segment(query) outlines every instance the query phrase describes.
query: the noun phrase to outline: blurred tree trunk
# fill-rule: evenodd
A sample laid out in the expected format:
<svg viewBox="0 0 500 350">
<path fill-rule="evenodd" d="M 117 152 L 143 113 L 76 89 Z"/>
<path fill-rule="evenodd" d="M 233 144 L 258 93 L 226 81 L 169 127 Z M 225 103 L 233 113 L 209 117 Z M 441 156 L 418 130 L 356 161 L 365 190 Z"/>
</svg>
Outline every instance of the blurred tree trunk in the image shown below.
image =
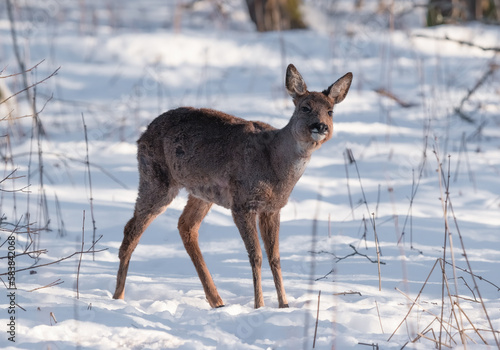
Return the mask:
<svg viewBox="0 0 500 350">
<path fill-rule="evenodd" d="M 500 20 L 500 0 L 429 0 L 427 16 L 427 25 L 432 26 L 446 23 L 462 21 L 485 20 L 498 23 Z"/>
<path fill-rule="evenodd" d="M 298 29 L 306 27 L 302 19 L 300 8 L 301 0 L 246 0 L 250 16 L 252 20 L 256 25 L 258 31 L 268 31 L 279 30 Z"/>
</svg>

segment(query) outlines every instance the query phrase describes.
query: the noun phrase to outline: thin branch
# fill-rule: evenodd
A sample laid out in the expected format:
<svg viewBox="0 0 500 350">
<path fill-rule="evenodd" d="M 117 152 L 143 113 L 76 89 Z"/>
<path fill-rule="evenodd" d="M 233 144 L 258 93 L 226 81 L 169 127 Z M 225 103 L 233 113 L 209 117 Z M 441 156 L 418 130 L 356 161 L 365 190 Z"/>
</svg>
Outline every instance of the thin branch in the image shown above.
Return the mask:
<svg viewBox="0 0 500 350">
<path fill-rule="evenodd" d="M 478 279 L 487 283 L 491 285 L 497 289 L 497 291 L 500 291 L 500 287 L 492 282 L 479 275 L 475 274 L 468 270 L 460 267 L 459 266 L 455 266 L 455 268 L 473 276 Z M 446 264 L 451 265 L 453 265 L 447 261 L 445 261 Z M 452 214 L 453 212 L 453 207 L 452 209 Z M 476 286 L 475 288 L 477 288 Z"/>
<path fill-rule="evenodd" d="M 462 109 L 464 104 L 468 101 L 471 96 L 477 91 L 496 70 L 500 68 L 500 65 L 495 64 L 491 63 L 488 70 L 484 73 L 476 83 L 473 88 L 468 91 L 468 92 L 462 99 L 459 106 L 454 109 L 457 114 L 463 119 L 469 122 L 474 122 L 474 120 L 470 117 L 465 114 Z"/>
<path fill-rule="evenodd" d="M 354 252 L 345 256 L 341 257 L 340 257 L 335 254 L 334 253 L 322 250 L 320 251 L 309 251 L 309 253 L 318 255 L 321 254 L 327 254 L 332 255 L 335 259 L 335 263 L 337 263 L 340 261 L 352 256 L 359 255 L 366 258 L 372 263 L 379 263 L 379 261 L 371 259 L 368 255 L 361 253 L 351 244 L 352 245 L 348 245 L 354 250 Z M 324 279 L 334 272 L 334 269 L 333 269 L 323 276 L 319 278 L 315 279 L 316 281 Z M 381 264 L 385 265 L 385 262 L 381 261 L 380 260 L 380 265 Z"/>
<path fill-rule="evenodd" d="M 415 34 L 414 37 L 431 39 L 438 40 L 442 40 L 454 42 L 459 44 L 468 46 L 478 48 L 484 51 L 487 51 L 500 52 L 500 47 L 484 47 L 476 44 L 469 41 L 461 40 L 457 39 L 453 39 L 446 35 L 443 37 L 438 37 L 430 36 L 422 34 Z"/>
<path fill-rule="evenodd" d="M 31 290 L 28 290 L 28 292 L 34 292 L 34 291 L 42 289 L 47 288 L 53 287 L 61 284 L 65 282 L 60 280 L 62 279 L 57 279 L 56 281 L 52 282 L 49 284 L 45 286 L 36 288 Z"/>
<path fill-rule="evenodd" d="M 340 257 L 335 254 L 331 252 L 325 251 L 324 250 L 316 252 L 317 251 L 309 251 L 309 253 L 320 255 L 318 254 L 329 254 L 333 256 L 337 260 L 334 262 L 338 262 L 352 256 L 359 255 L 366 258 L 372 263 L 377 263 L 377 260 L 375 260 L 371 259 L 368 255 L 361 253 L 351 244 L 348 246 L 351 247 L 354 251 L 354 252 L 345 256 L 341 257 Z M 385 265 L 385 262 L 381 262 L 381 264 Z"/>
<path fill-rule="evenodd" d="M 42 59 L 42 60 L 30 68 L 22 72 L 10 74 L 11 75 L 1 76 L 0 77 L 0 79 L 8 78 L 24 74 L 30 72 L 35 69 L 42 63 L 46 60 L 44 59 Z M 1 74 L 3 71 L 3 69 L 0 73 Z"/>
<path fill-rule="evenodd" d="M 31 258 L 31 254 L 38 254 L 38 256 L 42 254 L 45 254 L 49 251 L 46 249 L 42 249 L 34 251 L 19 253 L 21 254 L 16 253 L 16 258 L 23 255 L 29 255 Z M 8 256 L 2 256 L 0 259 L 8 259 Z"/>
<path fill-rule="evenodd" d="M 351 295 L 357 295 L 361 296 L 363 295 L 359 292 L 353 291 L 349 291 L 347 292 L 340 292 L 332 294 L 335 296 L 344 295 L 342 296 Z"/>
<path fill-rule="evenodd" d="M 14 17 L 12 1 L 10 0 L 6 0 L 7 7 L 7 11 L 10 24 L 10 30 L 12 39 L 12 43 L 15 56 L 20 69 L 23 80 L 23 86 L 26 88 L 21 91 L 27 91 L 28 96 L 28 100 L 31 100 L 31 96 L 29 94 L 28 82 L 26 73 L 25 64 L 21 56 L 17 39 L 17 34 L 15 26 L 15 21 Z M 1 104 L 6 101 L 2 101 Z"/>
<path fill-rule="evenodd" d="M 391 92 L 383 88 L 378 88 L 373 90 L 380 95 L 388 98 L 394 101 L 404 108 L 408 108 L 416 106 L 416 103 L 407 102 L 402 100 Z"/>
<path fill-rule="evenodd" d="M 7 101 L 13 97 L 23 92 L 28 90 L 33 87 L 38 85 L 44 82 L 57 74 L 61 67 L 58 67 L 57 69 L 48 76 L 45 78 L 26 87 L 19 91 L 8 97 L 2 101 L 0 103 L 1 104 L 5 103 Z"/>
<path fill-rule="evenodd" d="M 28 270 L 32 270 L 38 268 L 47 266 L 52 265 L 71 258 L 76 255 L 81 254 L 92 253 L 96 253 L 108 250 L 110 248 L 104 248 L 104 249 L 88 251 L 81 251 L 75 252 L 65 257 L 52 262 L 36 265 L 26 268 L 20 269 L 16 269 L 16 273 Z M 0 276 L 8 275 L 8 271 L 4 273 L 0 273 Z"/>
</svg>

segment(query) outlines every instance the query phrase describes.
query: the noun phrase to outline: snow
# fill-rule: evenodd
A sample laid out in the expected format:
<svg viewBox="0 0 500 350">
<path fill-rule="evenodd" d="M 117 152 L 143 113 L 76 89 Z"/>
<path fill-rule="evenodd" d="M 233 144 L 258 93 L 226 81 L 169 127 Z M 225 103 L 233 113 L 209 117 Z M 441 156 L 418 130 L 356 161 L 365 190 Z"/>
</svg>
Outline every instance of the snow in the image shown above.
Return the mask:
<svg viewBox="0 0 500 350">
<path fill-rule="evenodd" d="M 375 14 L 376 2 L 368 1 L 365 8 L 356 12 L 351 1 L 305 3 L 311 30 L 255 33 L 241 1 L 225 1 L 222 16 L 209 0 L 176 14 L 176 1 L 28 2 L 15 8 L 21 48 L 28 68 L 45 59 L 27 78 L 34 83 L 61 67 L 58 74 L 36 88 L 38 110 L 53 95 L 39 116 L 48 135 L 42 138 L 44 185 L 51 231 L 36 233 L 36 248 L 48 250 L 36 260 L 23 255 L 16 258 L 17 269 L 53 262 L 81 250 L 84 210 L 84 251 L 92 247 L 92 210 L 100 239 L 94 248 L 107 250 L 92 254 L 80 254 L 52 265 L 16 273 L 16 343 L 8 341 L 8 290 L 0 299 L 0 348 L 9 349 L 287 349 L 312 348 L 317 319 L 316 349 L 369 349 L 375 343 L 382 349 L 433 349 L 434 343 L 426 338 L 411 343 L 441 313 L 442 277 L 439 265 L 430 273 L 437 259 L 442 258 L 445 239 L 443 204 L 446 189 L 440 186 L 439 162 L 445 181 L 450 177 L 447 219 L 452 234 L 447 238 L 446 261 L 451 264 L 450 237 L 457 269 L 445 266 L 451 294 L 458 293 L 463 325 L 469 338 L 463 347 L 456 329 L 451 329 L 453 348 L 482 349 L 498 348 L 479 299 L 479 290 L 494 329 L 500 331 L 499 261 L 500 81 L 497 69 L 462 105 L 462 100 L 492 66 L 500 64 L 494 52 L 442 39 L 468 41 L 484 48 L 500 47 L 499 27 L 475 23 L 424 28 L 421 9 L 406 10 L 391 31 L 386 14 Z M 214 206 L 200 228 L 200 247 L 226 307 L 211 309 L 177 231 L 177 221 L 188 196 L 185 191 L 150 225 L 133 255 L 126 285 L 125 300 L 112 300 L 123 228 L 132 213 L 137 193 L 136 140 L 151 120 L 164 111 L 183 105 L 214 108 L 245 118 L 284 127 L 294 108 L 283 87 L 286 64 L 294 63 L 312 90 L 321 91 L 349 70 L 355 75 L 349 96 L 334 109 L 335 137 L 315 153 L 282 212 L 280 246 L 282 270 L 290 309 L 278 309 L 274 283 L 266 260 L 261 271 L 266 306 L 254 311 L 252 277 L 245 249 L 228 210 Z M 1 192 L 2 228 L 9 230 L 29 210 L 34 227 L 44 226 L 47 217 L 39 204 L 42 198 L 37 143 L 31 144 L 31 120 L 25 117 L 12 124 L 0 120 L 0 135 L 9 135 L 10 144 L 0 137 L 0 153 L 13 159 L 5 163 L 2 179 L 15 169 L 21 178 L 0 183 L 4 191 L 30 186 L 30 194 Z M 0 4 L 0 77 L 18 72 L 5 3 Z M 92 189 L 92 209 L 82 117 L 87 127 Z M 374 91 L 382 88 L 414 106 L 406 108 Z M 12 91 L 19 91 L 22 83 L 20 76 L 1 80 Z M 18 94 L 18 116 L 31 113 L 26 98 Z M 28 244 L 25 232 L 17 235 L 16 253 L 20 254 Z M 444 320 L 458 326 L 450 317 L 450 300 L 445 292 Z M 380 286 L 373 223 L 380 242 Z M 468 269 L 458 232 L 476 278 L 477 290 Z M 476 122 L 468 124 L 453 111 L 459 107 Z M 405 320 L 412 304 L 402 293 L 415 300 L 421 290 L 420 298 Z M 488 345 L 475 333 L 465 315 L 473 322 Z M 347 162 L 346 148 L 351 150 L 356 163 Z M 413 4 L 398 1 L 397 12 Z M 0 258 L 7 255 L 7 243 L 0 246 Z M 1 259 L 0 274 L 7 271 L 6 259 Z M 431 327 L 436 335 L 441 328 L 435 320 Z M 10 233 L 0 230 L 1 245 Z M 319 290 L 321 297 L 316 319 Z"/>
</svg>

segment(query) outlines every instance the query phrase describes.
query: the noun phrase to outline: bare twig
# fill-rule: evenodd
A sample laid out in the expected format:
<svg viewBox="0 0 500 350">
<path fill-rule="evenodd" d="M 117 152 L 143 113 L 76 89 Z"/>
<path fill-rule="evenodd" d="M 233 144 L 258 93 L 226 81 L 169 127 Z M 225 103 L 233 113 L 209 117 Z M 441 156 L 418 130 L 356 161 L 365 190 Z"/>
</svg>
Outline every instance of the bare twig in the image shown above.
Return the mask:
<svg viewBox="0 0 500 350">
<path fill-rule="evenodd" d="M 462 110 L 463 106 L 469 99 L 486 81 L 496 70 L 500 68 L 500 65 L 495 64 L 491 63 L 488 70 L 484 73 L 476 83 L 473 88 L 468 91 L 468 92 L 462 99 L 459 106 L 455 108 L 455 112 L 463 119 L 469 122 L 473 123 L 475 121 L 471 117 L 467 116 Z"/>
<path fill-rule="evenodd" d="M 26 73 L 30 72 L 35 69 L 42 63 L 46 60 L 44 59 L 42 59 L 42 60 L 30 68 L 25 70 L 25 71 L 4 76 L 0 76 L 0 79 L 3 79 L 12 77 L 16 76 L 21 75 L 24 73 Z M 3 69 L 1 73 L 0 71 L 0 75 L 3 72 Z"/>
<path fill-rule="evenodd" d="M 354 252 L 345 256 L 341 257 L 339 257 L 335 254 L 334 253 L 322 250 L 320 251 L 309 251 L 309 253 L 318 255 L 321 254 L 327 254 L 332 255 L 335 259 L 335 263 L 336 263 L 347 258 L 352 256 L 359 255 L 364 257 L 370 261 L 372 263 L 379 263 L 385 265 L 385 262 L 371 259 L 368 255 L 361 253 L 351 244 L 352 245 L 348 245 L 354 250 Z M 323 276 L 319 278 L 315 279 L 316 281 L 324 279 L 334 272 L 334 268 L 332 270 Z"/>
<path fill-rule="evenodd" d="M 460 267 L 459 266 L 455 266 L 455 268 L 464 272 L 468 274 L 472 275 L 476 278 L 487 283 L 491 285 L 497 289 L 497 291 L 500 291 L 500 287 L 497 285 L 479 275 L 475 274 L 468 270 Z M 452 264 L 446 261 L 445 262 L 446 264 L 451 265 L 453 265 Z M 452 214 L 453 212 L 453 208 L 454 207 L 450 206 L 452 210 Z M 476 285 L 475 288 L 477 289 Z"/>
<path fill-rule="evenodd" d="M 38 268 L 51 265 L 56 264 L 60 262 L 71 258 L 74 256 L 79 254 L 96 253 L 108 250 L 110 248 L 106 248 L 97 250 L 88 251 L 90 250 L 85 251 L 81 251 L 75 252 L 65 257 L 48 263 L 36 265 L 29 267 L 20 269 L 16 269 L 16 273 L 28 270 L 32 270 Z M 8 272 L 3 272 L 5 273 L 0 273 L 0 277 L 8 274 Z"/>
<path fill-rule="evenodd" d="M 28 86 L 27 86 L 21 90 L 13 94 L 2 101 L 0 101 L 0 105 L 4 103 L 13 97 L 38 85 L 44 82 L 57 74 L 61 67 L 58 67 L 55 71 L 50 74 L 50 75 L 43 79 Z"/>
<path fill-rule="evenodd" d="M 362 256 L 366 258 L 372 263 L 377 263 L 377 261 L 372 259 L 367 255 L 359 252 L 351 243 L 349 246 L 350 247 L 354 250 L 354 252 L 345 256 L 341 257 L 339 257 L 335 254 L 334 253 L 322 250 L 320 251 L 309 251 L 310 253 L 319 255 L 320 254 L 328 254 L 334 256 L 336 260 L 335 262 L 338 262 L 352 256 L 358 255 Z M 381 262 L 381 264 L 385 264 L 385 262 Z"/>
<path fill-rule="evenodd" d="M 13 51 L 20 69 L 23 80 L 23 84 L 25 88 L 21 91 L 27 91 L 28 95 L 28 100 L 31 100 L 29 93 L 28 82 L 27 77 L 24 60 L 22 59 L 17 40 L 17 34 L 15 26 L 15 21 L 14 17 L 12 1 L 10 0 L 6 0 L 7 7 L 7 11 L 10 24 L 10 28 L 13 46 Z M 1 104 L 7 100 L 4 100 Z M 10 98 L 13 96 L 9 97 Z"/>
<path fill-rule="evenodd" d="M 316 318 L 315 328 L 313 342 L 313 346 L 311 347 L 315 348 L 316 339 L 317 333 L 318 324 L 319 320 L 319 314 L 320 302 L 321 290 L 319 290 L 318 297 L 317 313 Z"/>
<path fill-rule="evenodd" d="M 65 282 L 60 280 L 62 279 L 57 279 L 56 281 L 52 282 L 49 284 L 45 286 L 32 289 L 27 292 L 31 292 L 42 289 L 53 287 L 61 284 Z"/>
<path fill-rule="evenodd" d="M 469 41 L 461 40 L 457 39 L 453 39 L 446 35 L 443 37 L 438 37 L 430 36 L 422 34 L 415 34 L 414 37 L 424 38 L 438 40 L 442 40 L 454 42 L 459 44 L 477 48 L 486 51 L 500 52 L 500 47 L 484 47 L 476 44 Z"/>
<path fill-rule="evenodd" d="M 361 296 L 363 295 L 359 292 L 353 291 L 347 291 L 349 292 L 343 292 L 335 293 L 333 294 L 334 296 L 345 295 L 343 296 L 348 295 L 357 295 Z"/>
<path fill-rule="evenodd" d="M 402 100 L 391 92 L 386 89 L 382 88 L 378 88 L 373 90 L 380 95 L 388 98 L 394 101 L 404 108 L 407 108 L 412 107 L 417 105 L 414 103 L 407 102 Z"/>
<path fill-rule="evenodd" d="M 0 179 L 0 184 L 7 180 L 14 180 L 26 177 L 24 176 L 18 176 L 12 177 L 12 176 L 18 169 L 16 168 L 9 174 L 1 180 Z M 26 192 L 25 190 L 31 186 L 29 185 L 28 185 L 21 188 L 13 190 L 7 190 L 0 188 L 0 191 L 3 192 L 11 192 L 9 193 L 16 192 Z"/>
<path fill-rule="evenodd" d="M 39 249 L 41 250 L 27 252 L 21 253 L 16 253 L 16 258 L 20 256 L 25 255 L 38 254 L 38 256 L 42 254 L 46 254 L 47 253 L 47 249 Z M 6 259 L 9 257 L 7 256 L 2 256 L 0 259 Z"/>
</svg>

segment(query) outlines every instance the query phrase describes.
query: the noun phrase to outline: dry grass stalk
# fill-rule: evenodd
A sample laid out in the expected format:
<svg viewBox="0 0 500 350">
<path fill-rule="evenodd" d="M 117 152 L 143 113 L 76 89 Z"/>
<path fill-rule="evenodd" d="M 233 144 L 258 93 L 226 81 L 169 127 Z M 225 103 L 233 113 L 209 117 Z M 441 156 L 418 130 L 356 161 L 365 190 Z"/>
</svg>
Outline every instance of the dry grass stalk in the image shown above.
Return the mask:
<svg viewBox="0 0 500 350">
<path fill-rule="evenodd" d="M 375 227 L 375 215 L 376 214 L 372 213 L 373 217 L 373 222 L 372 220 L 373 226 L 373 232 L 375 239 L 375 249 L 377 252 L 377 258 L 378 278 L 378 290 L 381 291 L 382 289 L 382 274 L 380 268 L 380 245 L 378 240 L 377 231 Z"/>
<path fill-rule="evenodd" d="M 466 344 L 463 323 L 461 316 L 458 319 L 454 306 L 458 304 L 457 299 L 453 302 L 453 297 L 448 283 L 448 279 L 445 268 L 445 265 L 441 259 L 440 261 L 440 267 L 441 265 L 443 279 L 442 283 L 444 284 L 449 301 L 449 305 L 451 306 L 450 315 L 450 319 L 452 316 L 455 320 L 461 338 L 462 344 Z M 442 311 L 444 308 L 444 301 L 442 305 Z M 458 294 L 458 288 L 456 285 L 456 291 Z"/>
<path fill-rule="evenodd" d="M 380 292 L 382 287 L 381 282 L 381 277 L 380 258 L 381 252 L 376 230 L 375 217 L 375 213 L 370 211 L 362 183 L 360 174 L 358 166 L 356 161 L 350 149 L 347 149 L 347 153 L 349 162 L 354 164 L 355 166 L 361 191 L 364 203 L 366 207 L 367 212 L 371 214 L 370 219 L 374 233 L 375 244 L 377 253 L 378 276 L 379 278 L 379 290 Z"/>
<path fill-rule="evenodd" d="M 448 165 L 447 182 L 442 171 L 442 164 L 439 157 L 438 151 L 436 146 L 434 146 L 434 152 L 438 166 L 438 174 L 440 193 L 440 198 L 442 206 L 445 228 L 443 256 L 442 261 L 446 261 L 446 254 L 448 245 L 449 243 L 450 255 L 451 255 L 454 279 L 455 290 L 455 294 L 458 295 L 458 279 L 456 273 L 455 262 L 455 258 L 452 234 L 449 226 L 448 215 L 449 187 L 451 175 L 450 174 L 450 156 L 448 156 Z M 442 283 L 442 299 L 441 318 L 443 318 L 444 312 L 444 301 L 445 293 L 444 294 L 445 283 L 448 290 L 448 295 L 451 300 L 451 294 L 448 287 L 444 264 L 443 262 L 441 265 L 443 273 Z M 460 325 L 460 329 L 463 329 L 463 321 L 460 313 L 460 321 L 456 319 L 457 325 Z M 454 308 L 455 303 L 450 300 L 453 316 L 456 318 L 456 314 Z M 462 331 L 460 330 L 461 341 L 465 346 L 466 342 Z M 442 329 L 440 329 L 439 338 L 441 341 Z M 454 301 L 457 303 L 459 302 L 458 298 Z M 442 191 L 444 187 L 446 191 Z"/>
<path fill-rule="evenodd" d="M 82 258 L 83 254 L 84 242 L 85 222 L 85 210 L 83 210 L 82 230 L 82 236 L 81 251 L 78 265 L 77 272 L 76 288 L 77 294 L 77 299 L 79 299 L 79 276 L 81 265 Z"/>
<path fill-rule="evenodd" d="M 50 320 L 49 318 L 50 322 L 51 327 L 52 325 L 52 319 L 56 324 L 57 322 L 57 321 L 53 312 L 50 312 Z"/>
<path fill-rule="evenodd" d="M 346 147 L 346 151 L 344 153 L 344 161 L 346 178 L 346 182 L 349 199 L 349 202 L 351 210 L 352 219 L 355 220 L 354 209 L 352 198 L 349 181 L 350 179 L 349 177 L 348 164 L 352 164 L 354 162 L 354 158 L 352 154 L 352 150 Z"/>
<path fill-rule="evenodd" d="M 412 303 L 406 315 L 388 339 L 387 341 L 390 341 L 391 339 L 401 326 L 404 323 L 411 312 L 416 303 L 416 302 L 420 297 L 426 285 L 436 266 L 439 260 L 440 259 L 436 260 L 432 268 L 418 294 L 414 302 L 413 300 Z"/>
<path fill-rule="evenodd" d="M 429 310 L 417 302 L 412 300 L 407 294 L 397 288 L 394 288 L 409 300 L 419 307 L 425 312 L 434 317 L 441 325 L 442 326 L 446 325 L 450 327 L 450 329 L 452 328 L 457 331 L 459 331 L 459 328 L 450 323 L 446 321 L 441 317 L 433 313 Z M 444 329 L 452 341 L 454 339 L 446 327 Z"/>
<path fill-rule="evenodd" d="M 88 137 L 87 132 L 87 128 L 84 117 L 83 112 L 82 115 L 82 121 L 84 129 L 85 142 L 86 146 L 86 152 L 85 165 L 86 165 L 89 184 L 90 204 L 91 218 L 93 227 L 93 231 L 92 242 L 94 245 L 96 241 L 96 227 L 95 223 L 96 223 L 94 215 L 93 201 L 92 180 L 90 168 L 89 156 Z M 93 260 L 95 260 L 95 254 L 93 254 Z M 83 246 L 82 249 L 83 251 Z"/>
<path fill-rule="evenodd" d="M 476 275 L 472 273 L 472 268 L 466 252 L 465 247 L 461 233 L 458 224 L 456 216 L 454 212 L 453 206 L 450 199 L 450 208 L 453 218 L 459 239 L 461 244 L 463 255 L 465 259 L 470 272 L 470 274 L 474 284 L 474 288 L 475 288 L 482 306 L 485 315 L 487 319 L 493 336 L 498 349 L 500 349 L 500 344 L 499 340 L 497 336 L 497 332 L 494 328 L 488 313 L 483 299 L 477 283 L 475 279 Z"/>
<path fill-rule="evenodd" d="M 376 249 L 377 257 L 378 276 L 379 286 L 379 290 L 380 292 L 382 288 L 381 277 L 381 271 L 380 252 L 380 247 L 378 238 L 376 230 L 375 221 L 375 215 L 376 214 L 372 213 L 373 218 L 372 222 L 373 224 L 374 236 Z"/>
<path fill-rule="evenodd" d="M 444 346 L 448 348 L 452 348 L 452 346 L 447 344 L 445 344 L 441 342 L 434 338 L 427 337 L 425 334 L 419 333 L 418 332 L 418 336 L 425 339 L 429 340 L 435 343 L 436 343 L 437 346 Z"/>
<path fill-rule="evenodd" d="M 378 316 L 381 329 L 383 335 L 384 334 L 385 334 L 383 327 L 381 318 L 379 309 L 377 301 L 375 299 L 375 303 Z"/>
<path fill-rule="evenodd" d="M 481 339 L 484 343 L 484 344 L 488 345 L 488 344 L 484 338 L 482 337 L 480 333 L 474 325 L 473 323 L 465 312 L 459 304 L 456 305 L 459 310 L 465 317 L 475 332 Z"/>
</svg>

